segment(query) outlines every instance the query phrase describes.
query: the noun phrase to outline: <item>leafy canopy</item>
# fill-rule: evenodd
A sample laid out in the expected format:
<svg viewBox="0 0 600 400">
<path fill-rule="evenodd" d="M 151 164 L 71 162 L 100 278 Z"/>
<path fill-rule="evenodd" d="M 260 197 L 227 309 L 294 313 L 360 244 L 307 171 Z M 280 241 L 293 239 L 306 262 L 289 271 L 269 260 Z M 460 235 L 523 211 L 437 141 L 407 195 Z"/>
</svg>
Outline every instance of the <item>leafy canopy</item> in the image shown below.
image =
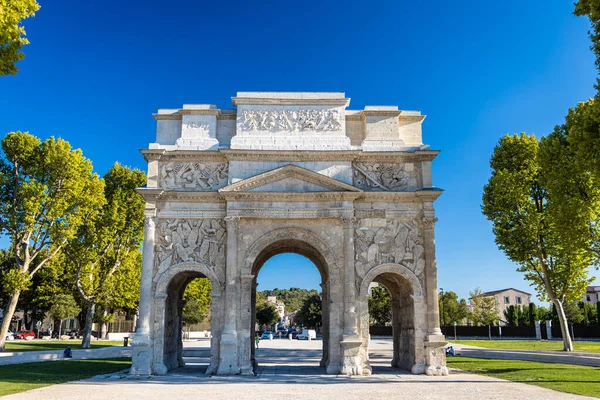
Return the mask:
<svg viewBox="0 0 600 400">
<path fill-rule="evenodd" d="M 15 75 L 19 70 L 15 63 L 23 59 L 25 54 L 20 51 L 24 45 L 29 44 L 25 29 L 21 24 L 24 19 L 34 16 L 36 11 L 40 8 L 39 4 L 34 0 L 0 0 L 0 75 Z"/>
<path fill-rule="evenodd" d="M 380 285 L 372 287 L 371 294 L 368 300 L 369 314 L 369 321 L 371 326 L 385 326 L 391 324 L 392 320 L 392 314 L 389 293 L 386 288 Z"/>
</svg>

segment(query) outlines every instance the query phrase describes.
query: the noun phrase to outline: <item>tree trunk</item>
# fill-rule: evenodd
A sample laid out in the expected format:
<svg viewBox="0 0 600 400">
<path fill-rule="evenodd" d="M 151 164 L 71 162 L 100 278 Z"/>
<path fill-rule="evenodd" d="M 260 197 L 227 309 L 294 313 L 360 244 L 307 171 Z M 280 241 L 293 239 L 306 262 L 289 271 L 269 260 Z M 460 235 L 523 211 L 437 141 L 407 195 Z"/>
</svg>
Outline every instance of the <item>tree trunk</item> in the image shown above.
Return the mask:
<svg viewBox="0 0 600 400">
<path fill-rule="evenodd" d="M 554 299 L 553 302 L 555 306 L 561 330 L 562 337 L 563 339 L 564 351 L 573 351 L 573 346 L 568 326 L 566 315 L 564 311 L 563 305 L 561 301 Z"/>
<path fill-rule="evenodd" d="M 59 321 L 58 337 L 59 341 L 61 339 L 62 331 L 62 325 L 63 321 L 61 318 Z"/>
<path fill-rule="evenodd" d="M 102 319 L 102 324 L 100 325 L 100 329 L 98 333 L 98 338 L 105 339 L 109 338 L 108 337 L 108 325 L 105 321 L 108 314 L 107 310 L 105 309 L 102 314 L 103 318 Z"/>
<path fill-rule="evenodd" d="M 92 334 L 92 328 L 95 311 L 96 305 L 96 301 L 86 301 L 87 305 L 86 319 L 85 324 L 83 337 L 82 342 L 82 348 L 87 349 L 91 347 L 90 343 Z"/>
<path fill-rule="evenodd" d="M 491 328 L 491 324 L 489 324 L 488 327 L 488 332 L 489 340 L 492 340 Z"/>
<path fill-rule="evenodd" d="M 0 351 L 4 351 L 6 338 L 14 312 L 15 312 L 19 297 L 21 292 L 17 291 L 9 300 L 4 311 L 3 317 L 2 324 L 0 328 Z"/>
</svg>

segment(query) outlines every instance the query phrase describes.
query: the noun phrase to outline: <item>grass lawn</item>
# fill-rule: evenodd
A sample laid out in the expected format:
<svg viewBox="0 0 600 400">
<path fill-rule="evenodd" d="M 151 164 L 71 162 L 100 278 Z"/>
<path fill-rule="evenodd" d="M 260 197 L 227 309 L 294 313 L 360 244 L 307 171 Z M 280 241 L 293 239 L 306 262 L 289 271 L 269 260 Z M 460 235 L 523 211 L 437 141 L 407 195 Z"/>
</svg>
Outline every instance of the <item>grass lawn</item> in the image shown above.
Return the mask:
<svg viewBox="0 0 600 400">
<path fill-rule="evenodd" d="M 523 361 L 478 359 L 457 356 L 447 358 L 448 367 L 457 368 L 466 371 L 521 383 L 531 384 L 563 392 L 600 398 L 600 368 L 581 366 Z"/>
<path fill-rule="evenodd" d="M 128 358 L 116 358 L 118 359 L 86 360 L 71 360 L 21 364 L 0 366 L 0 396 L 21 392 L 37 388 L 70 381 L 89 378 L 96 375 L 116 372 L 130 367 L 132 361 Z"/>
<path fill-rule="evenodd" d="M 6 341 L 5 351 L 9 352 L 14 351 L 35 351 L 58 350 L 64 350 L 69 344 L 72 349 L 81 349 L 81 340 L 36 340 L 32 341 L 20 340 Z M 124 341 L 91 341 L 91 348 L 97 348 L 113 346 L 122 346 Z"/>
<path fill-rule="evenodd" d="M 453 343 L 468 345 L 486 348 L 514 350 L 534 350 L 547 351 L 551 350 L 562 351 L 563 347 L 562 341 L 516 340 L 462 340 L 454 341 L 449 338 L 448 340 Z M 600 342 L 573 342 L 575 352 L 587 352 L 600 353 Z"/>
</svg>

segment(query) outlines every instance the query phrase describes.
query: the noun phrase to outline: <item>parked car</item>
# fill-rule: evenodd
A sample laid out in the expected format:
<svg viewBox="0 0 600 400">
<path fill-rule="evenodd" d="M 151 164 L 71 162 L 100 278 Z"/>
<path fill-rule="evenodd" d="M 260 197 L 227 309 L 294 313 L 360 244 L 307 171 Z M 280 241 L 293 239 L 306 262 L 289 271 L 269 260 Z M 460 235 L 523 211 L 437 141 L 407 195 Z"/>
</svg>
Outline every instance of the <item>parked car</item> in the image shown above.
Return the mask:
<svg viewBox="0 0 600 400">
<path fill-rule="evenodd" d="M 273 336 L 272 332 L 268 331 L 266 331 L 261 335 L 261 339 L 272 339 L 273 337 Z"/>
<path fill-rule="evenodd" d="M 36 337 L 36 333 L 31 330 L 23 330 L 16 333 L 15 338 L 18 339 L 26 339 L 30 338 L 32 339 Z"/>
<path fill-rule="evenodd" d="M 316 338 L 316 331 L 311 329 L 303 329 L 303 331 L 299 334 L 297 335 L 297 339 L 300 340 L 315 340 Z"/>
<path fill-rule="evenodd" d="M 6 338 L 7 341 L 10 341 L 15 340 L 15 333 L 9 330 L 7 333 Z"/>
</svg>

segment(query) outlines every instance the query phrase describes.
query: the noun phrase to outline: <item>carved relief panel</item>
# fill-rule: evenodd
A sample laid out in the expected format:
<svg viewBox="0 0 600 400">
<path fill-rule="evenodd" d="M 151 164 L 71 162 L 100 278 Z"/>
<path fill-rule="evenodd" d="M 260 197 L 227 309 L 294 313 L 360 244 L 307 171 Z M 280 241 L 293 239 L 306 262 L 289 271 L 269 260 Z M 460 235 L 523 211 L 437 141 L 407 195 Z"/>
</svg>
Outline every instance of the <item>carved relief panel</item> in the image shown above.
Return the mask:
<svg viewBox="0 0 600 400">
<path fill-rule="evenodd" d="M 158 268 L 157 275 L 166 271 L 170 266 L 188 261 L 203 263 L 211 268 L 221 282 L 224 282 L 226 251 L 226 229 L 225 224 L 222 220 L 214 219 L 160 219 L 156 231 L 155 258 L 155 264 Z"/>
<path fill-rule="evenodd" d="M 397 163 L 382 163 L 368 164 L 355 162 L 353 165 L 353 181 L 355 186 L 368 191 L 405 191 L 413 188 L 417 189 L 418 175 L 416 169 L 413 163 L 407 163 L 403 164 Z"/>
<path fill-rule="evenodd" d="M 244 110 L 241 114 L 241 131 L 290 131 L 294 132 L 311 131 L 337 131 L 341 129 L 340 114 L 338 110 L 322 109 L 324 110 L 310 109 L 289 110 L 287 109 L 270 109 L 266 110 Z"/>
<path fill-rule="evenodd" d="M 403 265 L 411 270 L 421 279 L 425 264 L 422 230 L 417 219 L 404 220 L 396 219 L 387 219 L 386 227 L 364 228 L 355 229 L 355 266 L 359 276 L 363 276 L 372 268 L 383 263 L 395 263 Z"/>
<path fill-rule="evenodd" d="M 227 184 L 228 168 L 228 163 L 175 162 L 170 162 L 160 165 L 160 187 L 167 190 L 211 191 L 219 189 Z"/>
</svg>

